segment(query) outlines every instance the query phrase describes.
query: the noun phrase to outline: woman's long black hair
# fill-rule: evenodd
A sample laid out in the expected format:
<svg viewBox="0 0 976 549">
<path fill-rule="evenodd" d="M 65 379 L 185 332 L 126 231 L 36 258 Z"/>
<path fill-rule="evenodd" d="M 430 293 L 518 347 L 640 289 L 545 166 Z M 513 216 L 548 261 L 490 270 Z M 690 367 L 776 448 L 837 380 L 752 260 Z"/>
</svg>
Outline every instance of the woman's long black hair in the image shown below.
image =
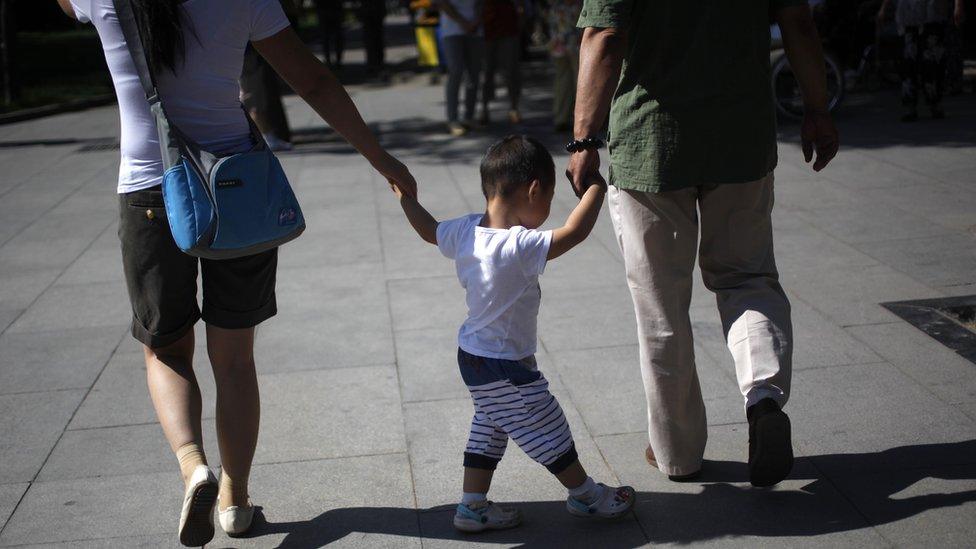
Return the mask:
<svg viewBox="0 0 976 549">
<path fill-rule="evenodd" d="M 131 0 L 146 54 L 153 71 L 158 71 L 164 68 L 174 72 L 184 59 L 185 53 L 184 27 L 183 0 Z"/>
</svg>

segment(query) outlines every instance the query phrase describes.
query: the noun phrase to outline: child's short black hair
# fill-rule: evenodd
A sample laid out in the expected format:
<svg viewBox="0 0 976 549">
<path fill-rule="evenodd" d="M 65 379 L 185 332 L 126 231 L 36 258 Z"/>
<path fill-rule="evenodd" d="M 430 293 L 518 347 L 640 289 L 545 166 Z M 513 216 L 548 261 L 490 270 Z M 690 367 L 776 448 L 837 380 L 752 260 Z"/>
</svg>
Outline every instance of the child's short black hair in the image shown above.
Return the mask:
<svg viewBox="0 0 976 549">
<path fill-rule="evenodd" d="M 518 189 L 537 178 L 547 191 L 555 185 L 555 170 L 553 158 L 547 149 L 539 141 L 525 135 L 514 134 L 505 137 L 489 147 L 480 165 L 482 189 L 486 199 L 494 196 L 509 197 Z"/>
</svg>

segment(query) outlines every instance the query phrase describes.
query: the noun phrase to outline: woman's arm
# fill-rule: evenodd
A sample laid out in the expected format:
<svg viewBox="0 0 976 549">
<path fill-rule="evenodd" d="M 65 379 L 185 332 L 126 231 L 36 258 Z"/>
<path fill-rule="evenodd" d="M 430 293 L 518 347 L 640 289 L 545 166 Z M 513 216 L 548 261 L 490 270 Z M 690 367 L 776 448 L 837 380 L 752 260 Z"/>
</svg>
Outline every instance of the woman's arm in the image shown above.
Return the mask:
<svg viewBox="0 0 976 549">
<path fill-rule="evenodd" d="M 337 132 L 369 161 L 371 165 L 407 196 L 416 197 L 417 192 L 415 180 L 407 168 L 384 149 L 366 125 L 357 108 L 342 85 L 327 67 L 319 61 L 298 37 L 290 26 L 269 38 L 253 42 L 254 47 L 272 66 L 281 77 Z"/>
<path fill-rule="evenodd" d="M 77 20 L 77 17 L 71 4 L 69 0 L 57 0 L 59 6 L 66 15 L 71 18 Z"/>
</svg>

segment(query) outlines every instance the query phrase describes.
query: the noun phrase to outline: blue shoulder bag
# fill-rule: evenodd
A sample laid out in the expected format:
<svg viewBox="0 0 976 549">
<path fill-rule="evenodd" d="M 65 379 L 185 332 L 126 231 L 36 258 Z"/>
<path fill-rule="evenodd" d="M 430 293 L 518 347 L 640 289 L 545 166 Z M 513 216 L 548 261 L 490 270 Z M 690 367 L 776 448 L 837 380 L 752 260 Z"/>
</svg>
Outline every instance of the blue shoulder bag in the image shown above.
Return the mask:
<svg viewBox="0 0 976 549">
<path fill-rule="evenodd" d="M 165 208 L 172 235 L 178 247 L 187 254 L 208 259 L 227 259 L 251 255 L 279 246 L 298 237 L 306 228 L 301 209 L 279 161 L 270 150 L 254 122 L 242 107 L 242 112 L 248 121 L 254 145 L 250 151 L 219 157 L 205 150 L 178 129 L 166 116 L 143 46 L 139 29 L 130 0 L 112 0 L 130 53 L 157 125 L 164 167 L 162 190 Z"/>
</svg>

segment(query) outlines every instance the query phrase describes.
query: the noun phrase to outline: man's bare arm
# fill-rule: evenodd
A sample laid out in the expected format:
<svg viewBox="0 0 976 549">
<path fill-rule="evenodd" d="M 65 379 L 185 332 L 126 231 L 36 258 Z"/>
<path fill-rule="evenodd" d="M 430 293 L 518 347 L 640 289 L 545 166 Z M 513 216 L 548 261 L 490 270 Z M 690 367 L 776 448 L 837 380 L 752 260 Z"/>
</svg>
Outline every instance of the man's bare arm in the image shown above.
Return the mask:
<svg viewBox="0 0 976 549">
<path fill-rule="evenodd" d="M 820 171 L 832 160 L 837 153 L 839 146 L 838 134 L 828 110 L 828 104 L 824 55 L 820 39 L 808 4 L 781 8 L 774 16 L 782 32 L 785 51 L 803 96 L 805 115 L 801 130 L 801 147 L 806 161 L 810 162 L 814 157 L 814 150 L 816 150 L 816 159 L 812 166 L 815 171 Z"/>
<path fill-rule="evenodd" d="M 804 4 L 784 8 L 776 11 L 775 18 L 781 29 L 785 51 L 802 93 L 805 108 L 809 110 L 825 111 L 827 107 L 826 77 L 823 48 L 809 6 Z"/>
<path fill-rule="evenodd" d="M 614 28 L 585 28 L 580 53 L 580 62 L 574 118 L 574 135 L 579 139 L 595 135 L 601 131 L 609 113 L 611 101 L 617 86 L 626 48 L 626 31 Z M 592 177 L 599 178 L 599 152 L 595 150 L 585 150 L 573 154 L 570 159 L 567 174 L 577 195 L 581 196 L 586 187 L 587 180 Z"/>
</svg>

